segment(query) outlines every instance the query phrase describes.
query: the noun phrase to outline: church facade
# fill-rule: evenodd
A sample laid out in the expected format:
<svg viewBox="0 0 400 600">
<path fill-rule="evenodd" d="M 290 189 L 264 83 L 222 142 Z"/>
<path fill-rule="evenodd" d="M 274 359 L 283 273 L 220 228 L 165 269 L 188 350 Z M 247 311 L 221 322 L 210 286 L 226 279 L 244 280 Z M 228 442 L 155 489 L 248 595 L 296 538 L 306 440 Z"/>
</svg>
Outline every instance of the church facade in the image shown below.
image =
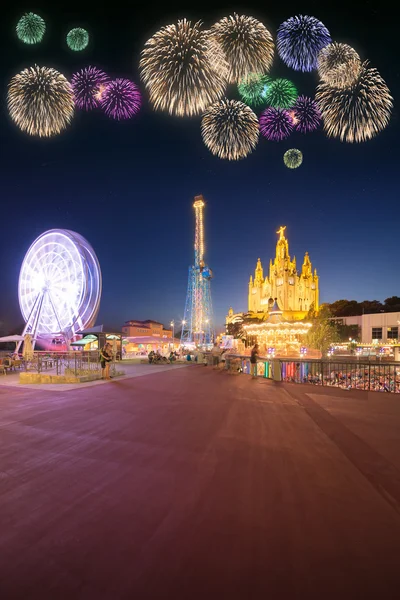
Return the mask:
<svg viewBox="0 0 400 600">
<path fill-rule="evenodd" d="M 312 305 L 317 311 L 319 307 L 319 278 L 317 274 L 317 270 L 313 268 L 308 252 L 305 253 L 302 265 L 298 270 L 295 256 L 290 257 L 288 240 L 285 236 L 285 227 L 281 227 L 277 233 L 279 237 L 276 246 L 275 258 L 270 260 L 268 272 L 264 277 L 264 270 L 260 259 L 258 259 L 254 274 L 250 279 L 248 286 L 248 310 L 247 317 L 265 319 L 276 300 L 279 308 L 283 313 L 283 318 L 290 321 L 304 319 Z M 226 320 L 226 324 L 236 322 L 244 317 L 243 313 L 235 313 L 231 307 Z"/>
</svg>

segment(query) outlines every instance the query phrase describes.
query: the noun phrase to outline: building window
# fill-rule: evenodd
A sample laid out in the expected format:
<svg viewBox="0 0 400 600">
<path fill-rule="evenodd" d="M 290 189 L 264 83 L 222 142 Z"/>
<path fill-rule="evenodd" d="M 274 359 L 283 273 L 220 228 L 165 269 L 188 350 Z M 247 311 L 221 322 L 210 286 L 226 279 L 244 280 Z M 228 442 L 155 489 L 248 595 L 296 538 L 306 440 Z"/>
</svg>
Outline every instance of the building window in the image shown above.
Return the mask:
<svg viewBox="0 0 400 600">
<path fill-rule="evenodd" d="M 373 326 L 372 331 L 372 339 L 382 340 L 382 327 L 374 328 Z"/>
<path fill-rule="evenodd" d="M 398 339 L 398 327 L 389 327 L 387 331 L 387 339 Z"/>
</svg>

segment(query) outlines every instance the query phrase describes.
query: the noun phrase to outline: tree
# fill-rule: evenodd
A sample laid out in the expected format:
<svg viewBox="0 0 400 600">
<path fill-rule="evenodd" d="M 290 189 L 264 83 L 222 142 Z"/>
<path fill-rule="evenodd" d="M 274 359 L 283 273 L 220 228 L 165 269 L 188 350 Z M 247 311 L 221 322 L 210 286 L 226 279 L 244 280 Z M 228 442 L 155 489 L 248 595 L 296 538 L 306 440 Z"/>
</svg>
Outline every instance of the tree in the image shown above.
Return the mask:
<svg viewBox="0 0 400 600">
<path fill-rule="evenodd" d="M 375 314 L 384 311 L 384 306 L 380 301 L 376 300 L 368 301 L 370 300 L 365 300 L 359 304 L 362 308 L 362 313 L 360 314 Z"/>
<path fill-rule="evenodd" d="M 354 316 L 362 314 L 362 306 L 357 301 L 353 300 L 341 299 L 330 304 L 329 307 L 331 312 L 331 316 L 336 317 Z"/>
<path fill-rule="evenodd" d="M 306 345 L 311 348 L 321 351 L 324 356 L 327 352 L 332 344 L 340 341 L 340 337 L 338 332 L 338 328 L 336 322 L 332 320 L 332 314 L 328 305 L 321 305 L 318 313 L 314 310 L 314 306 L 312 304 L 307 316 L 307 322 L 311 322 L 312 326 L 309 331 L 306 337 Z"/>
<path fill-rule="evenodd" d="M 227 335 L 231 335 L 236 339 L 241 339 L 243 336 L 243 322 L 241 321 L 236 321 L 238 322 L 229 323 L 226 328 L 226 331 Z"/>
<path fill-rule="evenodd" d="M 356 325 L 336 324 L 336 328 L 338 333 L 339 339 L 342 342 L 348 342 L 350 338 L 360 342 L 361 333 L 360 326 Z"/>
<path fill-rule="evenodd" d="M 384 310 L 387 312 L 400 312 L 400 297 L 394 296 L 389 298 L 385 299 L 384 304 Z"/>
</svg>

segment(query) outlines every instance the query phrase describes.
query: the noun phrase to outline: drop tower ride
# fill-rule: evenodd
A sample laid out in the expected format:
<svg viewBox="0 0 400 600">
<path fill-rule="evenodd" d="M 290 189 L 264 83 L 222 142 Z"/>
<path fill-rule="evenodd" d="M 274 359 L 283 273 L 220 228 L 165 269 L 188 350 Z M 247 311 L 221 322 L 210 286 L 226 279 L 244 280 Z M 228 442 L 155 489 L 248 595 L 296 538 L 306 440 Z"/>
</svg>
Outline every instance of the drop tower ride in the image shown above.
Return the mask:
<svg viewBox="0 0 400 600">
<path fill-rule="evenodd" d="M 189 267 L 188 285 L 181 339 L 183 345 L 193 344 L 200 345 L 211 344 L 214 339 L 214 333 L 211 294 L 211 280 L 213 276 L 210 268 L 205 264 L 204 257 L 204 212 L 205 202 L 203 196 L 199 195 L 194 198 L 193 206 L 195 213 L 195 232 L 194 255 L 194 264 Z"/>
</svg>

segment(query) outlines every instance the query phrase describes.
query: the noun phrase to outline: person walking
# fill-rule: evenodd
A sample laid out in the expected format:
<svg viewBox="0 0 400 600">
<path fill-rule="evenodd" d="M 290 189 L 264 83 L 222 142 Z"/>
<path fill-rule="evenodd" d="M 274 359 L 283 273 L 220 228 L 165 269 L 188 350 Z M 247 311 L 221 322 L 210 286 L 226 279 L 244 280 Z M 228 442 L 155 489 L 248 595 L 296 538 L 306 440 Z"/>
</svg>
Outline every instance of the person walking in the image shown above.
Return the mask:
<svg viewBox="0 0 400 600">
<path fill-rule="evenodd" d="M 218 369 L 219 362 L 220 356 L 220 350 L 217 343 L 214 343 L 214 345 L 211 352 L 213 361 L 213 367 L 214 369 Z"/>
<path fill-rule="evenodd" d="M 259 348 L 258 344 L 255 344 L 251 352 L 250 360 L 251 366 L 252 378 L 257 378 L 257 360 L 259 352 Z"/>
<path fill-rule="evenodd" d="M 110 365 L 111 359 L 112 361 L 112 356 L 111 345 L 107 342 L 103 348 L 102 347 L 101 354 L 100 352 L 101 357 L 102 379 L 110 380 L 111 378 L 109 373 Z"/>
</svg>

